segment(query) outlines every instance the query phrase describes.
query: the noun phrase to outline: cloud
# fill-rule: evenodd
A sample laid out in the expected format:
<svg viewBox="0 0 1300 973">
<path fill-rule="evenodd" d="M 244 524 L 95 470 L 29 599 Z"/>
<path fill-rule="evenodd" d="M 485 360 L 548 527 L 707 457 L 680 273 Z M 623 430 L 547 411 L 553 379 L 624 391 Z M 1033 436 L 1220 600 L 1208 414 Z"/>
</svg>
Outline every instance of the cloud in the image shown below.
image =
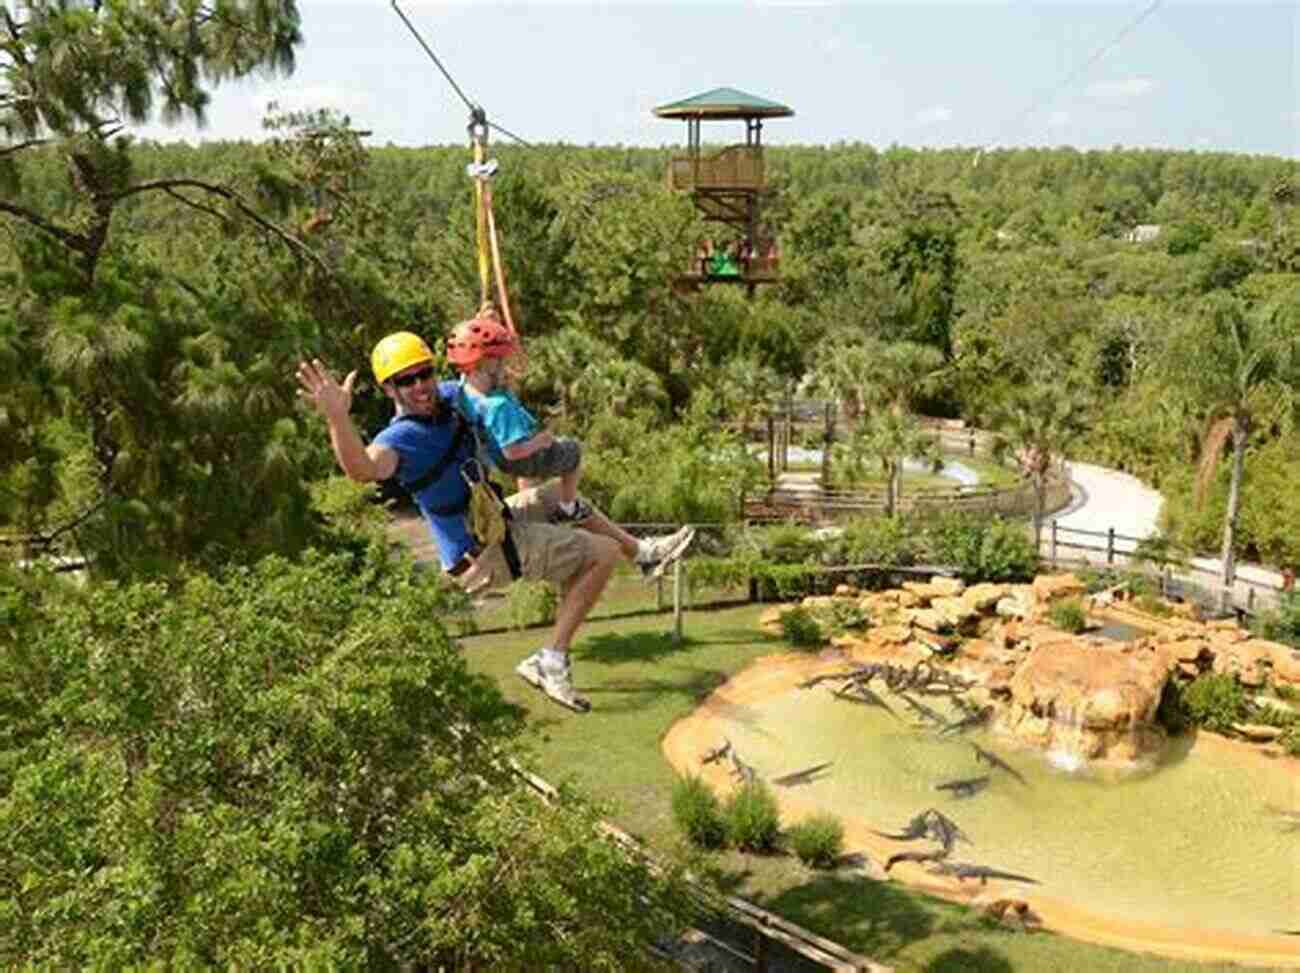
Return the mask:
<svg viewBox="0 0 1300 973">
<path fill-rule="evenodd" d="M 1156 83 L 1153 79 L 1142 77 L 1129 78 L 1094 82 L 1086 88 L 1086 94 L 1094 98 L 1107 99 L 1124 99 L 1140 97 L 1149 93 L 1155 89 Z"/>
<path fill-rule="evenodd" d="M 918 113 L 914 120 L 917 124 L 926 125 L 941 124 L 949 121 L 954 117 L 951 109 L 945 106 L 940 105 L 928 108 Z"/>
<path fill-rule="evenodd" d="M 1069 123 L 1070 117 L 1069 112 L 1062 110 L 1058 110 L 1050 113 L 1047 119 L 1047 125 L 1051 128 L 1060 128 L 1064 127 Z"/>
</svg>

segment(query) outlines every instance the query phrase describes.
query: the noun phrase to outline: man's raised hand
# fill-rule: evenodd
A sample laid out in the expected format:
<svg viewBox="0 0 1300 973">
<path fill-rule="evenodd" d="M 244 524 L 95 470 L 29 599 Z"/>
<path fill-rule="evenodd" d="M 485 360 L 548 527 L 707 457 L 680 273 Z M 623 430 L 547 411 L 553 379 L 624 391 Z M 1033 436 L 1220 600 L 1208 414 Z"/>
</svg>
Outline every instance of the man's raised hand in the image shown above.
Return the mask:
<svg viewBox="0 0 1300 973">
<path fill-rule="evenodd" d="M 315 410 L 326 418 L 345 416 L 350 412 L 353 385 L 358 374 L 356 370 L 351 371 L 340 385 L 318 359 L 300 362 L 296 373 L 300 388 L 298 394 L 310 403 Z"/>
</svg>

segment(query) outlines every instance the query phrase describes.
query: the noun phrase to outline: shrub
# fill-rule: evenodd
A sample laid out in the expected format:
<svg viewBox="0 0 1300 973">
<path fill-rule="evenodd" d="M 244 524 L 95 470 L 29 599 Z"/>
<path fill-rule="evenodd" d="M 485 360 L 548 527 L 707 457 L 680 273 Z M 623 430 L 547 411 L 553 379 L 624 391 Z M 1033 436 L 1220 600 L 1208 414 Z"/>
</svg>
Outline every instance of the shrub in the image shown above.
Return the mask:
<svg viewBox="0 0 1300 973">
<path fill-rule="evenodd" d="M 767 852 L 776 848 L 780 832 L 779 809 L 775 798 L 770 789 L 761 781 L 746 784 L 732 793 L 727 802 L 724 811 L 728 838 L 731 844 L 744 851 Z"/>
<path fill-rule="evenodd" d="M 596 836 L 599 812 L 574 793 L 554 805 L 540 804 L 502 758 L 518 755 L 522 720 L 488 679 L 472 674 L 441 624 L 448 602 L 438 580 L 385 557 L 382 546 L 359 556 L 305 556 L 300 564 L 275 557 L 216 577 L 189 575 L 170 585 L 31 586 L 0 573 L 0 604 L 12 629 L 0 625 L 0 821 L 6 847 L 0 858 L 0 967 L 7 969 L 246 968 L 613 969 L 686 912 L 682 886 Z"/>
<path fill-rule="evenodd" d="M 1248 708 L 1245 691 L 1234 676 L 1208 673 L 1196 678 L 1182 693 L 1182 701 L 1190 720 L 1197 725 L 1220 732 L 1228 730 L 1230 725 L 1243 719 Z"/>
<path fill-rule="evenodd" d="M 941 516 L 927 528 L 927 539 L 935 561 L 955 566 L 966 582 L 998 582 L 1029 580 L 1037 570 L 1038 559 L 1031 534 L 1021 522 L 957 513 L 949 513 Z"/>
<path fill-rule="evenodd" d="M 1282 592 L 1277 611 L 1264 616 L 1258 627 L 1261 635 L 1268 639 L 1300 647 L 1300 591 Z"/>
<path fill-rule="evenodd" d="M 1133 599 L 1133 604 L 1136 609 L 1150 615 L 1163 618 L 1171 617 L 1173 613 L 1172 607 L 1156 596 L 1151 594 L 1143 594 Z"/>
<path fill-rule="evenodd" d="M 1110 568 L 1083 567 L 1076 571 L 1076 575 L 1085 586 L 1085 590 L 1091 595 L 1121 585 L 1128 597 L 1133 598 L 1153 591 L 1154 585 L 1150 577 L 1140 571 L 1120 571 Z"/>
<path fill-rule="evenodd" d="M 871 627 L 872 619 L 866 610 L 856 601 L 838 598 L 829 605 L 826 614 L 826 620 L 828 627 L 834 632 L 859 631 Z"/>
<path fill-rule="evenodd" d="M 1087 614 L 1081 602 L 1076 598 L 1066 598 L 1054 602 L 1049 609 L 1049 617 L 1052 624 L 1061 630 L 1076 634 L 1083 631 L 1087 624 Z"/>
<path fill-rule="evenodd" d="M 1300 690 L 1288 684 L 1274 684 L 1273 689 L 1274 693 L 1281 699 L 1291 702 L 1300 701 Z"/>
<path fill-rule="evenodd" d="M 815 868 L 831 868 L 842 852 L 844 836 L 843 825 L 837 817 L 827 814 L 819 814 L 802 821 L 788 831 L 788 844 L 802 863 Z"/>
<path fill-rule="evenodd" d="M 846 524 L 840 537 L 834 542 L 836 560 L 846 564 L 880 564 L 906 566 L 917 562 L 921 554 L 920 535 L 913 523 L 902 517 L 874 517 L 853 520 Z"/>
<path fill-rule="evenodd" d="M 689 774 L 678 779 L 673 788 L 671 799 L 671 806 L 674 820 L 692 844 L 698 847 L 710 849 L 724 847 L 727 835 L 727 824 L 723 817 L 721 805 L 715 794 L 701 778 Z"/>
<path fill-rule="evenodd" d="M 798 524 L 782 524 L 753 531 L 748 542 L 755 548 L 759 558 L 773 564 L 813 564 L 819 561 L 826 545 L 806 527 Z"/>
<path fill-rule="evenodd" d="M 784 638 L 796 647 L 819 647 L 827 641 L 818 620 L 806 609 L 801 606 L 783 612 L 779 618 Z"/>
<path fill-rule="evenodd" d="M 518 630 L 534 626 L 550 625 L 554 621 L 558 604 L 558 596 L 553 586 L 543 581 L 520 580 L 510 586 L 507 593 L 507 611 L 511 627 Z"/>
</svg>

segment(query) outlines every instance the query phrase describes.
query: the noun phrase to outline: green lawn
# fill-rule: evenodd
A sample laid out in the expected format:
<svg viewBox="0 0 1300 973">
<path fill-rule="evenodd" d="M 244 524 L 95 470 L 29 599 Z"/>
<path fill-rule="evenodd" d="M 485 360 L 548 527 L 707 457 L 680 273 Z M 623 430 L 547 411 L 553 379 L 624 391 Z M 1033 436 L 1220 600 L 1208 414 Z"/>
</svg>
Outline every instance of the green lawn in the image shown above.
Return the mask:
<svg viewBox="0 0 1300 973">
<path fill-rule="evenodd" d="M 670 571 L 659 581 L 645 581 L 636 568 L 620 562 L 600 600 L 591 613 L 591 619 L 624 618 L 630 615 L 643 615 L 672 609 L 673 589 L 672 576 Z M 534 621 L 527 609 L 528 589 L 517 585 L 488 595 L 475 614 L 475 623 L 480 633 L 510 628 L 518 630 L 521 622 L 530 624 Z M 714 605 L 725 602 L 744 602 L 747 593 L 741 589 L 699 585 L 683 595 L 685 605 Z"/>
<path fill-rule="evenodd" d="M 577 685 L 593 700 L 593 711 L 582 717 L 554 705 L 512 674 L 517 661 L 543 643 L 544 630 L 473 636 L 461 640 L 471 669 L 493 676 L 506 696 L 529 711 L 534 732 L 534 770 L 553 783 L 568 779 L 588 794 L 612 804 L 611 820 L 665 854 L 679 844 L 668 805 L 675 776 L 658 749 L 661 736 L 715 687 L 759 655 L 786 650 L 784 643 L 757 632 L 758 605 L 688 613 L 685 645 L 672 644 L 670 615 L 645 615 L 589 623 L 573 650 Z M 897 883 L 874 881 L 855 874 L 815 872 L 788 856 L 765 857 L 728 852 L 710 858 L 722 887 L 904 973 L 1037 973 L 1216 971 L 1239 967 L 1178 962 L 1085 945 L 1047 933 L 1024 934 L 1003 930 L 974 911 L 914 892 Z"/>
</svg>

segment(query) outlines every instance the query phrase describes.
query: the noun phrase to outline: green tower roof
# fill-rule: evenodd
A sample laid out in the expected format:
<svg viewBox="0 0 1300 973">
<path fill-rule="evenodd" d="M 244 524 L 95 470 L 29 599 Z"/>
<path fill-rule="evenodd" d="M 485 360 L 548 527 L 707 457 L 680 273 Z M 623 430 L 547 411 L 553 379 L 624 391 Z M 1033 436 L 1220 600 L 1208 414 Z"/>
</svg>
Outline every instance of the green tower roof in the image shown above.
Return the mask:
<svg viewBox="0 0 1300 973">
<path fill-rule="evenodd" d="M 728 87 L 721 87 L 681 100 L 653 108 L 655 116 L 666 118 L 740 119 L 785 117 L 794 115 L 794 110 L 785 105 Z"/>
</svg>

